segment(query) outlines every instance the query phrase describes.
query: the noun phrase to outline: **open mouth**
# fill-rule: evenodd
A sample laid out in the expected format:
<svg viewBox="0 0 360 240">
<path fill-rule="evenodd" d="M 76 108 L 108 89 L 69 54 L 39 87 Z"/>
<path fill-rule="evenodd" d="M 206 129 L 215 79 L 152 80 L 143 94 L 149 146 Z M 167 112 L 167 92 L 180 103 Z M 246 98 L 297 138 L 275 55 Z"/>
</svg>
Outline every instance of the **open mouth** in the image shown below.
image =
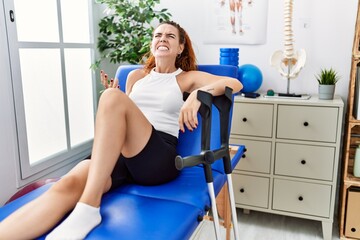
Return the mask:
<svg viewBox="0 0 360 240">
<path fill-rule="evenodd" d="M 165 46 L 160 46 L 156 49 L 161 50 L 169 50 L 169 48 Z"/>
</svg>

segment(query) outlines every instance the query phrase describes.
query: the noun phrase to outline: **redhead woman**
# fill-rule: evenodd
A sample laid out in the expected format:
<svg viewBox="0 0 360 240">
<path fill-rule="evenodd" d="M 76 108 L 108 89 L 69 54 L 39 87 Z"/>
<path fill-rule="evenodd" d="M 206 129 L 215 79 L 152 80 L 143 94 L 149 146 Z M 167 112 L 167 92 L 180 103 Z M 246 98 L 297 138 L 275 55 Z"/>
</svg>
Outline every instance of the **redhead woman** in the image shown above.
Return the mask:
<svg viewBox="0 0 360 240">
<path fill-rule="evenodd" d="M 226 86 L 231 87 L 235 93 L 243 87 L 237 79 L 213 75 L 196 70 L 195 55 L 188 35 L 176 22 L 162 22 L 154 31 L 149 56 L 144 68 L 132 71 L 128 76 L 125 94 L 117 88 L 117 80 L 107 83 L 107 75 L 101 72 L 101 80 L 106 89 L 100 98 L 96 118 L 94 140 L 91 159 L 82 161 L 64 176 L 45 193 L 33 201 L 24 206 L 0 223 L 0 239 L 32 239 L 42 235 L 54 227 L 69 212 L 68 217 L 49 234 L 46 239 L 83 239 L 95 227 L 101 222 L 100 206 L 103 193 L 129 182 L 144 185 L 156 185 L 170 181 L 177 177 L 179 172 L 175 167 L 176 148 L 179 131 L 192 130 L 198 126 L 197 112 L 201 104 L 196 98 L 198 90 L 206 91 L 215 96 L 223 94 Z M 182 98 L 184 92 L 191 93 L 185 103 Z"/>
</svg>

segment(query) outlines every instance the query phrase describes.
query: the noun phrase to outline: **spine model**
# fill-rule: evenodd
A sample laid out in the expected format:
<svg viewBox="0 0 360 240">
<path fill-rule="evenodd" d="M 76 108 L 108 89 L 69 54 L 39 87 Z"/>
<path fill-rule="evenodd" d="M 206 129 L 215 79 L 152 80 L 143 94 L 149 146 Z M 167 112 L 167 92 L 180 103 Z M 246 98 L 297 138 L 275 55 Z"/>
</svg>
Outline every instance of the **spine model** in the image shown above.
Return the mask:
<svg viewBox="0 0 360 240">
<path fill-rule="evenodd" d="M 292 27 L 293 9 L 293 0 L 284 0 L 285 4 L 284 5 L 284 50 L 278 50 L 274 52 L 271 58 L 271 65 L 277 69 L 281 75 L 289 80 L 297 77 L 302 68 L 304 67 L 306 59 L 306 53 L 304 49 L 301 49 L 295 53 L 294 48 L 294 36 Z"/>
</svg>

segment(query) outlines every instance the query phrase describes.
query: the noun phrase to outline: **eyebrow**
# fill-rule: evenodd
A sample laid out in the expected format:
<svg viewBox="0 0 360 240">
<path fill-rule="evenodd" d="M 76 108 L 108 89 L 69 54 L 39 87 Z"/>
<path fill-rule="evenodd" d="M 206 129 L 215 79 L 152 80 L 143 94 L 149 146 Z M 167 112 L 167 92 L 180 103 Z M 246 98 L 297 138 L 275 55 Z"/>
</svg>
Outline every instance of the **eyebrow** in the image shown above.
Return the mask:
<svg viewBox="0 0 360 240">
<path fill-rule="evenodd" d="M 165 33 L 166 36 L 172 36 L 176 37 L 177 35 L 173 33 Z M 154 36 L 163 35 L 163 33 L 161 32 L 155 32 Z"/>
</svg>

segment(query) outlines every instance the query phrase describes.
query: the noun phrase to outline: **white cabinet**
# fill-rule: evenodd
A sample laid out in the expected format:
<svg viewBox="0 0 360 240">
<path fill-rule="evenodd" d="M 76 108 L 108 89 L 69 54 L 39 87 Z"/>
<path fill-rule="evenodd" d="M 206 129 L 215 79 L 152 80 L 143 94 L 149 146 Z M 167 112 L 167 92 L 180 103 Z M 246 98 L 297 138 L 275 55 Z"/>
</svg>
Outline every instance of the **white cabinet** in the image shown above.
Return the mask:
<svg viewBox="0 0 360 240">
<path fill-rule="evenodd" d="M 321 221 L 323 229 L 323 235 L 325 240 L 331 239 L 338 174 L 343 112 L 343 101 L 337 95 L 334 100 L 319 100 L 316 95 L 307 100 L 268 98 L 261 96 L 255 99 L 236 96 L 233 113 L 230 143 L 241 144 L 245 145 L 247 150 L 233 172 L 234 192 L 236 204 L 238 208 L 261 211 Z"/>
</svg>

